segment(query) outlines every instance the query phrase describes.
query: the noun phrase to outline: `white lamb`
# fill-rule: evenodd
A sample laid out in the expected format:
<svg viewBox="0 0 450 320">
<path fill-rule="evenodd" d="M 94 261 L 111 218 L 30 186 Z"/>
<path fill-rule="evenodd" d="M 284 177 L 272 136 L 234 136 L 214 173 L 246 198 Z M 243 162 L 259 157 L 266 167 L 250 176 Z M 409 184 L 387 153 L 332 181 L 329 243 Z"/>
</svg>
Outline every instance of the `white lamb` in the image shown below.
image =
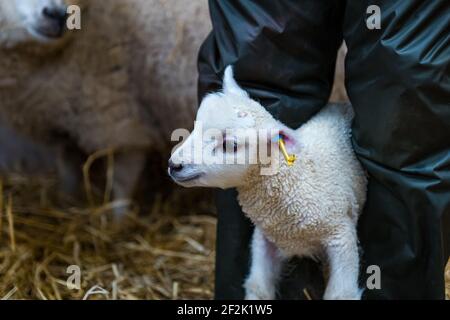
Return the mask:
<svg viewBox="0 0 450 320">
<path fill-rule="evenodd" d="M 350 105 L 329 105 L 299 129 L 292 130 L 277 121 L 257 102 L 251 99 L 238 85 L 233 78 L 232 68 L 228 67 L 225 73 L 223 92 L 210 94 L 204 98 L 199 109 L 194 130 L 189 138 L 173 153 L 169 165 L 169 173 L 175 182 L 186 187 L 202 187 L 237 188 L 239 193 L 239 201 L 244 211 L 256 226 L 252 242 L 252 260 L 250 273 L 245 283 L 246 299 L 274 299 L 276 295 L 276 284 L 283 261 L 292 256 L 306 256 L 324 259 L 329 266 L 329 277 L 324 299 L 360 299 L 362 291 L 358 286 L 359 260 L 356 228 L 357 220 L 365 202 L 367 181 L 365 173 L 354 154 L 350 140 L 350 129 L 353 113 Z M 243 129 L 251 129 L 260 132 L 273 132 L 268 143 L 272 145 L 271 163 L 279 163 L 278 171 L 271 175 L 261 174 L 264 164 L 224 164 L 223 159 L 229 156 L 249 158 L 251 142 L 237 137 Z M 278 136 L 282 137 L 288 152 L 297 155 L 297 161 L 290 167 L 278 152 Z M 213 139 L 205 132 L 219 129 L 220 137 Z M 202 158 L 202 163 L 195 162 L 196 150 L 200 145 Z M 259 148 L 263 147 L 259 139 Z"/>
</svg>

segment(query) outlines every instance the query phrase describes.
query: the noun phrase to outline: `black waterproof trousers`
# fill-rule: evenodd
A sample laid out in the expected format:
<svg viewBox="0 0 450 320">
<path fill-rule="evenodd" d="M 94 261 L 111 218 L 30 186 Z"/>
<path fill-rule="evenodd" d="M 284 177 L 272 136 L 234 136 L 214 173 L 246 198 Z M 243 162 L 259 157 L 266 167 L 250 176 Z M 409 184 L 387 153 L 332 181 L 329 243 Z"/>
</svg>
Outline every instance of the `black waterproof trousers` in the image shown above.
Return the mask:
<svg viewBox="0 0 450 320">
<path fill-rule="evenodd" d="M 259 101 L 277 118 L 293 128 L 299 127 L 325 105 L 331 90 L 337 49 L 344 38 L 349 50 L 346 65 L 346 86 L 356 114 L 353 129 L 353 142 L 357 155 L 369 174 L 368 199 L 357 229 L 362 249 L 361 286 L 366 286 L 367 266 L 378 265 L 381 271 L 381 289 L 365 290 L 364 297 L 370 299 L 442 299 L 444 295 L 444 267 L 449 257 L 450 241 L 450 85 L 449 73 L 450 49 L 450 1 L 443 0 L 210 0 L 210 10 L 214 29 L 202 47 L 199 60 L 199 97 L 220 88 L 222 72 L 227 65 L 234 65 L 237 80 L 253 97 Z M 249 242 L 253 228 L 240 210 L 234 189 L 218 192 L 218 225 L 216 283 L 216 299 L 239 299 L 244 297 L 243 282 L 249 270 Z M 303 288 L 307 288 L 313 298 L 320 298 L 324 286 L 320 269 L 310 260 L 296 260 L 286 269 L 280 290 L 280 298 L 303 298 Z M 371 5 L 380 7 L 380 29 L 376 28 L 376 13 Z"/>
</svg>

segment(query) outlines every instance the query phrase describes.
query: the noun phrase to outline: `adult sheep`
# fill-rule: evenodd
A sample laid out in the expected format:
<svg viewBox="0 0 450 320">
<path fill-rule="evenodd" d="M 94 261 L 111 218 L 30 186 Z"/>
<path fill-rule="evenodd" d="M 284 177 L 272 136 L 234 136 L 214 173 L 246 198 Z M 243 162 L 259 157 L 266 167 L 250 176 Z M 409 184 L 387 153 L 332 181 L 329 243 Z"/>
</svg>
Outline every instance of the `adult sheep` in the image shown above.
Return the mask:
<svg viewBox="0 0 450 320">
<path fill-rule="evenodd" d="M 298 130 L 292 130 L 277 121 L 257 102 L 249 98 L 233 79 L 232 71 L 229 66 L 225 72 L 223 92 L 208 95 L 203 101 L 198 112 L 196 125 L 192 134 L 172 155 L 169 166 L 169 173 L 174 181 L 185 187 L 200 186 L 226 188 L 237 187 L 239 194 L 239 201 L 244 211 L 256 226 L 252 244 L 252 263 L 250 273 L 245 284 L 247 299 L 275 299 L 276 283 L 284 260 L 292 256 L 306 256 L 324 258 L 329 264 L 329 278 L 324 299 L 360 299 L 361 293 L 358 284 L 359 260 L 356 227 L 357 220 L 365 201 L 367 180 L 364 172 L 353 151 L 350 140 L 350 127 L 354 111 L 349 104 L 332 104 L 326 107 Z M 259 159 L 253 154 L 259 149 L 264 150 L 271 146 L 268 161 L 263 161 L 275 171 L 261 171 L 264 167 L 260 152 Z M 279 156 L 278 145 L 284 151 L 286 162 Z M 296 162 L 292 154 L 298 155 Z"/>
<path fill-rule="evenodd" d="M 164 156 L 169 149 L 170 135 L 175 128 L 190 128 L 195 114 L 196 104 L 196 64 L 197 52 L 210 27 L 206 0 L 192 1 L 182 6 L 178 0 L 91 0 L 0 0 L 0 116 L 5 123 L 47 145 L 55 142 L 54 136 L 66 136 L 87 154 L 109 148 L 122 151 L 115 158 L 115 180 L 113 191 L 116 199 L 129 197 L 142 170 L 148 149 Z M 81 18 L 81 31 L 65 31 L 66 7 L 70 4 L 78 4 L 84 9 Z"/>
</svg>

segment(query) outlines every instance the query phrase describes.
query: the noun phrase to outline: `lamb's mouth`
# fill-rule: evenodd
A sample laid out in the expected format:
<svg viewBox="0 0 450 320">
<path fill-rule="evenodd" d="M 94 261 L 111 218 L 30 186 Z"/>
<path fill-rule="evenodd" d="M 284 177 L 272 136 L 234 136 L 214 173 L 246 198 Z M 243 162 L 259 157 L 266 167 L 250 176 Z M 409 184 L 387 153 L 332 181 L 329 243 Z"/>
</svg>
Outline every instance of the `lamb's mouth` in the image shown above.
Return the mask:
<svg viewBox="0 0 450 320">
<path fill-rule="evenodd" d="M 201 173 L 198 173 L 194 174 L 186 176 L 179 176 L 172 174 L 171 176 L 174 181 L 178 183 L 182 183 L 191 182 L 198 179 L 199 178 L 204 174 Z"/>
</svg>

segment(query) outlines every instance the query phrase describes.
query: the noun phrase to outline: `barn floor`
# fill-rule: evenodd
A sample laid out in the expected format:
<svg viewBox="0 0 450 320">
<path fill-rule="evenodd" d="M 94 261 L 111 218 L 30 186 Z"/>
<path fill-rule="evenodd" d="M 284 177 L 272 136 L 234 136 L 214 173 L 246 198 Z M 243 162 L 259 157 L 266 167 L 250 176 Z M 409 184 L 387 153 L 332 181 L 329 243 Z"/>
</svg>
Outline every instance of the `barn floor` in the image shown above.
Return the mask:
<svg viewBox="0 0 450 320">
<path fill-rule="evenodd" d="M 111 208 L 118 204 L 111 203 L 91 209 L 70 208 L 63 211 L 56 209 L 48 198 L 48 192 L 39 181 L 39 187 L 20 177 L 14 177 L 8 181 L 4 181 L 0 190 L 0 207 L 3 207 L 0 229 L 0 299 L 186 299 L 210 299 L 213 295 L 213 281 L 215 220 L 212 214 L 189 213 L 182 197 L 174 196 L 163 201 L 157 197 L 153 206 L 140 216 L 130 213 L 121 223 L 114 222 Z M 67 273 L 69 266 L 78 266 L 81 273 L 79 289 L 67 287 L 67 281 L 76 285 L 74 278 L 69 278 L 73 273 Z M 204 213 L 211 209 L 207 203 L 198 207 Z"/>
<path fill-rule="evenodd" d="M 114 222 L 111 208 L 118 204 L 109 204 L 83 209 L 74 206 L 63 211 L 56 209 L 49 197 L 47 188 L 16 176 L 0 183 L 0 208 L 6 208 L 0 212 L 0 299 L 211 299 L 213 295 L 215 222 L 211 205 L 207 202 L 195 206 L 199 212 L 187 212 L 189 206 L 183 198 L 176 195 L 164 200 L 157 198 L 154 205 L 141 216 L 131 213 L 120 223 Z M 73 270 L 69 266 L 78 266 L 81 273 L 79 288 L 68 288 L 67 281 L 76 285 Z M 450 299 L 450 262 L 446 269 L 447 299 Z"/>
</svg>

